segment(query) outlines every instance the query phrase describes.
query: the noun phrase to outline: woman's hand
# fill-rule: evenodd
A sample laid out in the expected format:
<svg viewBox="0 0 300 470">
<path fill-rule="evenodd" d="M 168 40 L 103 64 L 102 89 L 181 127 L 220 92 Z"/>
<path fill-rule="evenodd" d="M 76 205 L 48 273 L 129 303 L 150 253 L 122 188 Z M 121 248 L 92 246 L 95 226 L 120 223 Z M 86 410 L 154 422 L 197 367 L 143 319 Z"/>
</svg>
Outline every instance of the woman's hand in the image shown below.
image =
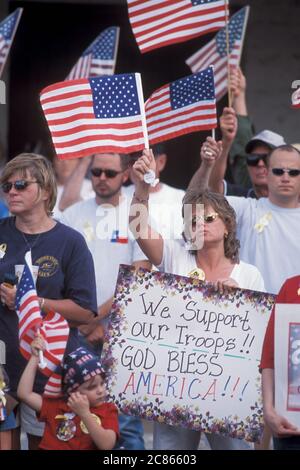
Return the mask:
<svg viewBox="0 0 300 470">
<path fill-rule="evenodd" d="M 219 158 L 221 154 L 222 150 L 222 143 L 221 141 L 217 142 L 211 137 L 207 137 L 205 141 L 202 145 L 200 153 L 202 163 L 204 163 L 209 167 L 214 166 L 215 163 Z"/>
<path fill-rule="evenodd" d="M 141 156 L 134 164 L 132 168 L 132 170 L 137 181 L 142 182 L 144 182 L 144 175 L 150 171 L 150 170 L 154 171 L 155 174 L 156 172 L 156 163 L 151 149 L 144 149 L 144 150 Z"/>
<path fill-rule="evenodd" d="M 3 284 L 0 284 L 0 295 L 1 303 L 6 306 L 9 310 L 15 310 L 16 289 L 16 286 L 10 287 L 6 286 L 5 283 L 1 283 Z"/>
<path fill-rule="evenodd" d="M 228 292 L 232 287 L 239 287 L 238 283 L 233 279 L 231 278 L 227 278 L 225 279 L 220 279 L 215 282 L 214 283 L 215 290 L 219 292 L 221 294 Z"/>
</svg>

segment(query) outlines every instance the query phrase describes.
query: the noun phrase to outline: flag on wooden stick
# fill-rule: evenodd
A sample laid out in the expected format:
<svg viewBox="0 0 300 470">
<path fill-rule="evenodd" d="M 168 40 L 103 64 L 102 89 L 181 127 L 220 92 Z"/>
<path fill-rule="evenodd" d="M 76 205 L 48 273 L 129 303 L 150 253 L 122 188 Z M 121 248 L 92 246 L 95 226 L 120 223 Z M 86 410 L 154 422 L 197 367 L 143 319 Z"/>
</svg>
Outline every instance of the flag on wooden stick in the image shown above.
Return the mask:
<svg viewBox="0 0 300 470">
<path fill-rule="evenodd" d="M 230 66 L 235 67 L 239 66 L 242 51 L 243 43 L 250 7 L 247 6 L 238 11 L 236 14 L 232 16 L 228 24 L 228 37 L 229 43 L 227 48 L 226 33 L 226 28 L 224 28 L 216 34 L 214 38 L 197 52 L 185 61 L 192 71 L 194 73 L 210 65 L 214 66 L 215 85 L 216 97 L 217 101 L 221 99 L 227 92 L 228 88 L 228 61 Z M 229 52 L 229 62 L 227 56 L 227 49 Z"/>
</svg>

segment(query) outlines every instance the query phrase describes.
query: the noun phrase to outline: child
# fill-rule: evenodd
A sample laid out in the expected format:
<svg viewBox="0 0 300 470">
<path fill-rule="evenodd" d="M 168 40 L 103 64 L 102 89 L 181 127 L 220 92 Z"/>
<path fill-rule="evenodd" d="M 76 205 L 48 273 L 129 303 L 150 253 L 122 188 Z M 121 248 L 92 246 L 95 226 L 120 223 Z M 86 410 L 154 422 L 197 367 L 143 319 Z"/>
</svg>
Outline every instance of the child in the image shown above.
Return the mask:
<svg viewBox="0 0 300 470">
<path fill-rule="evenodd" d="M 3 367 L 0 364 L 0 450 L 12 450 L 12 430 L 17 428 L 15 417 L 11 405 L 8 410 L 8 398 L 10 398 L 10 401 L 15 401 L 12 397 L 8 397 L 7 393 L 9 389 L 8 386 L 9 384 L 7 375 Z"/>
<path fill-rule="evenodd" d="M 45 421 L 45 431 L 39 449 L 50 450 L 109 450 L 114 447 L 118 436 L 118 411 L 114 404 L 105 402 L 106 394 L 103 371 L 97 357 L 84 348 L 80 347 L 65 357 L 63 366 L 62 379 L 62 390 L 63 396 L 59 398 L 46 398 L 33 392 L 33 385 L 39 361 L 38 352 L 44 349 L 44 343 L 41 337 L 37 336 L 32 343 L 32 355 L 22 375 L 18 388 L 18 394 L 21 400 L 38 412 L 40 421 Z"/>
</svg>

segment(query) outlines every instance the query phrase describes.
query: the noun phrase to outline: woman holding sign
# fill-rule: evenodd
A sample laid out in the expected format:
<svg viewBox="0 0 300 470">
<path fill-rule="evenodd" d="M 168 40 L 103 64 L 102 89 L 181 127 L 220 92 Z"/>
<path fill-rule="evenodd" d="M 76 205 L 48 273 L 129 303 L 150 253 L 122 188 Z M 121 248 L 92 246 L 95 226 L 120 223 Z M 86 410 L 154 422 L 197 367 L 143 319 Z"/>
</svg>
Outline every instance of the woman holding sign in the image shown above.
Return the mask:
<svg viewBox="0 0 300 470">
<path fill-rule="evenodd" d="M 184 232 L 183 236 L 186 246 L 179 240 L 165 240 L 148 223 L 149 176 L 155 172 L 155 162 L 151 150 L 144 150 L 143 155 L 135 162 L 133 169 L 137 182 L 132 202 L 130 220 L 132 230 L 140 246 L 152 264 L 156 265 L 161 271 L 179 275 L 195 277 L 215 284 L 216 288 L 221 292 L 228 287 L 238 287 L 260 291 L 264 291 L 264 283 L 260 273 L 254 266 L 239 261 L 239 242 L 236 237 L 236 223 L 234 211 L 223 196 L 206 191 L 202 194 L 187 193 L 184 199 L 183 211 L 184 215 Z M 200 432 L 177 427 L 164 425 L 155 423 L 154 434 L 154 449 L 165 449 L 194 450 L 198 448 L 200 437 Z M 243 441 L 210 433 L 209 438 L 212 449 L 245 449 L 250 447 Z M 209 147 L 210 153 L 218 155 L 221 147 L 216 143 L 211 143 Z M 201 152 L 205 151 L 203 146 Z"/>
</svg>

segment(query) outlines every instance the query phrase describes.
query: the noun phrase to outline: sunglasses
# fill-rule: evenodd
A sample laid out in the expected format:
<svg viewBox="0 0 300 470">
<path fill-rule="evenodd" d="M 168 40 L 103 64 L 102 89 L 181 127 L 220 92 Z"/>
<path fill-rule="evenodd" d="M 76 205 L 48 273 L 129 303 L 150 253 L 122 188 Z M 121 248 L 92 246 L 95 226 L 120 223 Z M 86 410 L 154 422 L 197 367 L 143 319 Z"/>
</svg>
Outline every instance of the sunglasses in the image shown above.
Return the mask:
<svg viewBox="0 0 300 470">
<path fill-rule="evenodd" d="M 262 160 L 266 165 L 266 159 L 267 161 L 268 154 L 249 154 L 246 159 L 247 161 L 247 165 L 252 166 L 257 166 L 260 160 Z"/>
<path fill-rule="evenodd" d="M 202 216 L 196 216 L 192 217 L 192 225 L 197 225 L 195 224 L 199 221 L 203 221 L 206 223 L 210 223 L 214 222 L 219 215 L 218 213 L 212 213 Z"/>
<path fill-rule="evenodd" d="M 124 172 L 122 171 L 118 171 L 110 169 L 92 168 L 91 170 L 91 174 L 95 177 L 101 177 L 102 173 L 104 173 L 105 177 L 110 179 L 114 178 L 119 174 Z"/>
<path fill-rule="evenodd" d="M 2 191 L 5 193 L 9 193 L 12 188 L 13 186 L 16 191 L 22 191 L 26 189 L 29 185 L 33 183 L 37 183 L 37 181 L 23 180 L 17 180 L 14 182 L 6 182 L 1 185 Z"/>
<path fill-rule="evenodd" d="M 300 170 L 298 169 L 290 169 L 276 168 L 272 168 L 272 173 L 276 176 L 281 176 L 285 173 L 292 177 L 296 177 L 300 175 Z"/>
</svg>

